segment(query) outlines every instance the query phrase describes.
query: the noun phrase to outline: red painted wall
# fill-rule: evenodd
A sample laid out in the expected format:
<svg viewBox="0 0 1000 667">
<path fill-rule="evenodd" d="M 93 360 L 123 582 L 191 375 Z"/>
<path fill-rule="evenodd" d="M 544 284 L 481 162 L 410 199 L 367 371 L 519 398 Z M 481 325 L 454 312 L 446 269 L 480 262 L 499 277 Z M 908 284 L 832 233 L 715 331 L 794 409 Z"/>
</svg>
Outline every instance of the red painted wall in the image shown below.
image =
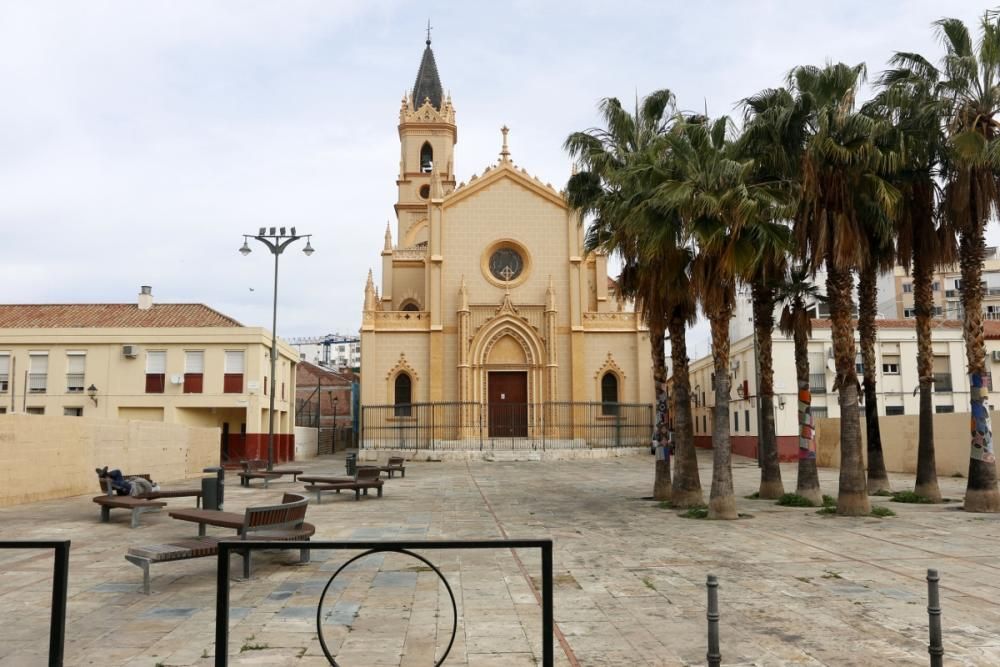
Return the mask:
<svg viewBox="0 0 1000 667">
<path fill-rule="evenodd" d="M 731 440 L 733 454 L 755 459 L 758 455 L 757 436 L 740 436 L 732 435 Z M 798 436 L 777 436 L 778 455 L 781 462 L 794 462 L 798 460 Z M 711 449 L 711 435 L 696 435 L 694 439 L 696 448 Z"/>
<path fill-rule="evenodd" d="M 268 451 L 268 433 L 247 433 L 245 437 L 240 434 L 229 434 L 229 462 L 237 462 L 242 459 L 259 459 L 266 460 Z M 274 434 L 274 454 L 276 463 L 294 460 L 294 434 Z"/>
</svg>

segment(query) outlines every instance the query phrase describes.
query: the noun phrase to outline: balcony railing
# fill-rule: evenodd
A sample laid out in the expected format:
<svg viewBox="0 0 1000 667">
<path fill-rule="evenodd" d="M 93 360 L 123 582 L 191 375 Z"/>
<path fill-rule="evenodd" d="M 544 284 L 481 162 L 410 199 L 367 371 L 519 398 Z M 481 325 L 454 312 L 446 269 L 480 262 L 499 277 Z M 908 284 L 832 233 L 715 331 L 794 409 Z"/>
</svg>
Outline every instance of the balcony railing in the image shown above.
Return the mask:
<svg viewBox="0 0 1000 667">
<path fill-rule="evenodd" d="M 825 373 L 810 373 L 809 377 L 810 391 L 813 394 L 823 394 L 827 393 Z"/>
<path fill-rule="evenodd" d="M 518 403 L 487 404 L 468 402 L 399 404 L 397 405 L 362 405 L 360 447 L 370 449 L 439 450 L 525 450 L 607 448 L 648 446 L 651 441 L 654 417 L 653 407 L 647 404 L 580 402 Z"/>
</svg>

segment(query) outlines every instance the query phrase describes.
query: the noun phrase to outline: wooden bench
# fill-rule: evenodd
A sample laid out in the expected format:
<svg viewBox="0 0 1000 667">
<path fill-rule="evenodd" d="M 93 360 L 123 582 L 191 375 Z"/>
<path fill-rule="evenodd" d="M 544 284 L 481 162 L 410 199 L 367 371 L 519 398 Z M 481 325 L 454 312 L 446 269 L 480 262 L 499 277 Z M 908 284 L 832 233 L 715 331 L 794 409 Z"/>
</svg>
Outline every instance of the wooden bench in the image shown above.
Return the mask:
<svg viewBox="0 0 1000 667">
<path fill-rule="evenodd" d="M 400 472 L 401 476 L 405 478 L 405 472 L 406 470 L 404 457 L 389 457 L 386 466 L 379 466 L 380 471 L 387 473 L 389 478 L 393 477 L 395 472 Z"/>
<path fill-rule="evenodd" d="M 250 507 L 245 510 L 242 526 L 238 530 L 238 540 L 294 541 L 301 540 L 308 541 L 315 532 L 315 526 L 304 521 L 308 499 L 301 495 L 285 493 L 280 505 Z M 150 591 L 150 566 L 156 562 L 184 560 L 218 555 L 220 541 L 231 541 L 235 538 L 201 536 L 184 538 L 167 543 L 130 548 L 124 558 L 143 569 L 143 592 L 148 595 Z M 243 577 L 248 580 L 251 576 L 251 549 L 238 551 L 243 560 Z M 309 562 L 310 554 L 308 549 L 301 549 L 299 562 Z"/>
<path fill-rule="evenodd" d="M 201 489 L 162 489 L 134 496 L 141 499 L 150 500 L 158 500 L 166 498 L 194 497 L 196 501 L 196 508 L 201 506 L 202 493 Z M 114 496 L 114 491 L 111 478 L 98 475 L 98 480 L 102 491 L 105 491 L 108 496 Z M 125 475 L 123 476 L 126 481 L 141 478 L 151 482 L 151 478 L 149 474 L 139 474 L 135 475 Z"/>
<path fill-rule="evenodd" d="M 110 521 L 110 509 L 127 509 L 131 511 L 131 517 L 130 528 L 137 528 L 139 524 L 139 517 L 142 513 L 157 511 L 166 506 L 165 502 L 151 500 L 129 496 L 103 495 L 92 498 L 94 502 L 100 505 L 101 521 L 106 523 Z"/>
<path fill-rule="evenodd" d="M 305 487 L 306 491 L 316 492 L 317 504 L 321 504 L 322 492 L 331 491 L 338 493 L 342 490 L 353 490 L 355 494 L 355 500 L 359 501 L 362 493 L 367 497 L 369 488 L 377 489 L 377 496 L 382 498 L 384 481 L 381 477 L 381 471 L 379 467 L 371 466 L 358 466 L 355 478 L 334 482 L 332 477 L 325 481 L 315 481 Z M 322 480 L 322 478 L 309 478 L 316 480 Z"/>
<path fill-rule="evenodd" d="M 285 475 L 292 475 L 293 482 L 297 481 L 298 475 L 302 474 L 303 470 L 279 469 L 267 470 L 267 461 L 258 459 L 240 461 L 243 469 L 239 474 L 241 486 L 249 487 L 252 479 L 264 479 L 264 488 L 268 488 L 268 484 L 270 480 L 279 478 Z"/>
</svg>

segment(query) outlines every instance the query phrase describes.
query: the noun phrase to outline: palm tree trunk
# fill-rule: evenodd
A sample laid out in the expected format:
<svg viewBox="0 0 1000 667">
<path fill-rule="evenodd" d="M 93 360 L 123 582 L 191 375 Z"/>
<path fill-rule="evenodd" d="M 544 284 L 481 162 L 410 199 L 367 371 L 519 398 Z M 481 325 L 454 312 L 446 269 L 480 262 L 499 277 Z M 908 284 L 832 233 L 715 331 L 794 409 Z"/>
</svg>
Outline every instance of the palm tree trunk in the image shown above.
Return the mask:
<svg viewBox="0 0 1000 667">
<path fill-rule="evenodd" d="M 931 321 L 933 305 L 932 276 L 931 270 L 922 254 L 915 247 L 913 254 L 913 274 L 914 304 L 918 353 L 917 361 L 920 397 L 919 414 L 918 452 L 915 487 L 915 493 L 934 502 L 941 502 L 941 497 L 936 470 L 932 397 L 933 369 L 933 353 L 931 333 Z"/>
<path fill-rule="evenodd" d="M 729 413 L 731 382 L 729 371 L 730 346 L 728 329 L 731 316 L 731 309 L 722 308 L 709 314 L 712 339 L 715 385 L 715 405 L 713 409 L 712 439 L 713 453 L 713 477 L 708 510 L 708 519 L 737 519 L 738 515 L 735 502 L 731 464 L 731 447 Z"/>
<path fill-rule="evenodd" d="M 667 377 L 664 347 L 664 336 L 665 328 L 662 318 L 650 318 L 649 329 L 654 384 L 656 397 L 655 435 L 656 453 L 654 479 L 653 498 L 660 501 L 669 500 L 671 495 L 671 488 L 669 440 L 669 416 L 667 408 L 667 398 L 666 383 Z"/>
<path fill-rule="evenodd" d="M 799 450 L 796 494 L 807 498 L 817 505 L 822 504 L 822 496 L 816 463 L 816 451 L 813 422 L 811 412 L 811 395 L 809 375 L 808 342 L 807 321 L 797 317 L 793 335 L 798 395 Z M 800 303 L 796 303 L 797 308 L 805 307 Z"/>
<path fill-rule="evenodd" d="M 858 287 L 859 303 L 859 323 L 860 343 L 864 372 L 864 396 L 867 442 L 867 494 L 891 491 L 884 460 L 879 423 L 876 388 L 876 359 L 875 355 L 877 300 L 876 269 L 872 262 L 860 272 Z"/>
<path fill-rule="evenodd" d="M 833 346 L 837 373 L 834 387 L 838 392 L 840 411 L 840 439 L 841 455 L 837 509 L 837 514 L 853 516 L 867 515 L 870 511 L 861 446 L 858 400 L 858 383 L 856 369 L 856 351 L 852 321 L 853 308 L 851 271 L 836 268 L 831 252 L 827 259 L 827 290 L 831 311 Z"/>
<path fill-rule="evenodd" d="M 973 179 L 970 196 L 972 203 L 971 219 L 973 228 L 963 230 L 960 236 L 960 266 L 962 278 L 962 303 L 964 311 L 963 326 L 970 383 L 970 397 L 972 418 L 971 433 L 970 463 L 965 504 L 966 511 L 981 512 L 1000 512 L 1000 493 L 998 487 L 986 382 L 986 371 L 981 276 L 985 250 L 984 231 L 986 216 L 978 216 L 975 204 L 979 188 Z"/>
<path fill-rule="evenodd" d="M 754 281 L 752 287 L 754 324 L 757 341 L 760 382 L 758 390 L 758 399 L 760 403 L 760 416 L 758 428 L 759 442 L 761 453 L 761 477 L 758 496 L 763 499 L 776 499 L 785 493 L 781 478 L 774 415 L 774 380 L 772 348 L 772 334 L 774 326 L 774 314 L 775 300 L 773 288 Z"/>
<path fill-rule="evenodd" d="M 674 507 L 687 508 L 704 504 L 700 480 L 697 457 L 694 445 L 693 422 L 691 410 L 689 367 L 686 349 L 686 319 L 682 313 L 676 313 L 667 321 L 671 347 L 672 383 L 671 410 L 674 422 L 674 453 L 675 457 L 671 495 L 671 503 Z"/>
</svg>

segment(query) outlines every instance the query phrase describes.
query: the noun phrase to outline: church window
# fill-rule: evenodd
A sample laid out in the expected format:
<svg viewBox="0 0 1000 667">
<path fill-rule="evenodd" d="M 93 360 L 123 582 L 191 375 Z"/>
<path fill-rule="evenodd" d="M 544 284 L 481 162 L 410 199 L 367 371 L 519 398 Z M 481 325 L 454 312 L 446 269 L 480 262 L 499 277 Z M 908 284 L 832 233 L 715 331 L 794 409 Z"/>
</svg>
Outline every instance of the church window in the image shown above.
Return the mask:
<svg viewBox="0 0 1000 667">
<path fill-rule="evenodd" d="M 425 142 L 421 148 L 420 157 L 420 169 L 422 173 L 431 173 L 433 168 L 433 150 L 429 142 Z"/>
<path fill-rule="evenodd" d="M 396 417 L 403 416 L 407 417 L 411 415 L 412 389 L 412 381 L 409 375 L 405 373 L 401 373 L 396 376 L 394 387 L 394 413 Z"/>
<path fill-rule="evenodd" d="M 407 300 L 402 306 L 401 310 L 405 312 L 418 312 L 420 308 L 418 304 L 411 300 Z"/>
<path fill-rule="evenodd" d="M 430 186 L 426 184 L 419 187 L 419 196 L 423 199 L 429 198 L 430 192 Z"/>
<path fill-rule="evenodd" d="M 605 373 L 601 380 L 601 391 L 602 415 L 617 415 L 619 398 L 618 395 L 618 377 L 611 371 Z"/>
<path fill-rule="evenodd" d="M 497 279 L 506 282 L 516 279 L 521 273 L 524 267 L 524 263 L 520 254 L 514 249 L 510 247 L 502 247 L 494 252 L 489 261 L 489 266 L 491 274 Z"/>
</svg>

